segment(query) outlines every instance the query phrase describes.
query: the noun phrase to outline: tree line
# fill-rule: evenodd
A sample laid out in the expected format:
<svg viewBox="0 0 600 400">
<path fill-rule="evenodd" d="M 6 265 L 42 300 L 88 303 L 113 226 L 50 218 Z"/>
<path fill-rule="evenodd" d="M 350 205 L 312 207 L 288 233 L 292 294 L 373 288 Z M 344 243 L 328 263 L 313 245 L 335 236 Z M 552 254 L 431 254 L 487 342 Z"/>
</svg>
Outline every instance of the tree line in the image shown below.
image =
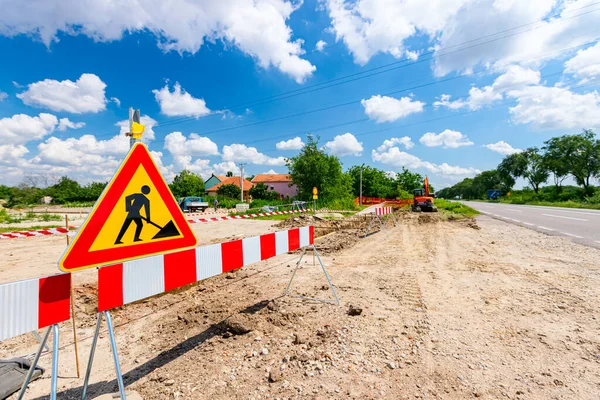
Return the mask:
<svg viewBox="0 0 600 400">
<path fill-rule="evenodd" d="M 553 201 L 583 199 L 593 196 L 597 189 L 592 184 L 592 178 L 600 179 L 600 141 L 592 130 L 585 130 L 579 134 L 558 136 L 545 141 L 542 147 L 530 147 L 523 151 L 506 156 L 494 170 L 485 171 L 473 178 L 467 178 L 453 186 L 439 191 L 437 196 L 447 198 L 484 199 L 489 189 L 500 190 L 505 197 L 514 187 L 517 179 L 522 178 L 528 183 L 526 189 L 547 200 Z M 563 182 L 571 176 L 581 190 L 576 190 L 572 187 L 564 187 Z M 552 182 L 551 186 L 544 188 L 543 184 Z"/>
</svg>

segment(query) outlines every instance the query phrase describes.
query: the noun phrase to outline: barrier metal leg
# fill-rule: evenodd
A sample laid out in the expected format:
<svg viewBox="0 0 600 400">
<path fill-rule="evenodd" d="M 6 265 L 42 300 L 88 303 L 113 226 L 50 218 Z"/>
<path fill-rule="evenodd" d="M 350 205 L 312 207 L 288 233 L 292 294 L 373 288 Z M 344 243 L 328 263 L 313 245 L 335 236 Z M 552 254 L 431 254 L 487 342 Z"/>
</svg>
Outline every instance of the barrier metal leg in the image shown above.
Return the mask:
<svg viewBox="0 0 600 400">
<path fill-rule="evenodd" d="M 40 336 L 37 332 L 38 331 L 33 331 L 32 333 L 37 339 L 40 343 L 42 342 L 42 338 Z M 46 351 L 50 351 L 50 349 L 48 345 L 47 344 L 44 346 L 44 350 Z"/>
<path fill-rule="evenodd" d="M 326 269 L 315 246 L 313 244 L 312 246 L 313 250 L 315 253 L 324 273 L 328 282 L 329 286 L 333 293 L 336 300 L 338 307 L 340 304 L 340 302 L 330 278 Z"/>
<path fill-rule="evenodd" d="M 59 347 L 59 327 L 55 324 L 53 327 L 53 354 L 52 365 L 51 388 L 51 395 L 50 400 L 56 400 L 57 390 L 58 366 L 58 359 L 59 355 L 58 351 Z"/>
<path fill-rule="evenodd" d="M 98 312 L 97 322 L 94 335 L 93 340 L 90 351 L 90 354 L 86 371 L 86 376 L 85 374 L 82 396 L 82 400 L 85 400 L 90 376 L 96 348 L 101 322 L 102 314 Z"/>
<path fill-rule="evenodd" d="M 284 296 L 289 294 L 289 290 L 291 286 L 297 270 L 298 269 L 303 258 L 306 252 L 306 248 L 304 248 L 302 253 L 299 259 L 296 264 L 296 267 L 295 267 L 291 278 L 289 282 L 285 291 Z"/>
<path fill-rule="evenodd" d="M 18 400 L 22 400 L 35 369 L 40 357 L 43 350 L 45 346 L 51 330 L 53 326 L 48 327 L 43 339 L 41 339 L 41 343 L 39 348 L 30 367 L 22 386 L 20 392 L 18 396 Z M 57 349 L 58 347 L 55 343 L 54 348 Z"/>
<path fill-rule="evenodd" d="M 371 228 L 373 221 L 374 223 L 374 218 L 372 217 L 366 230 L 364 236 L 363 234 L 363 238 L 367 236 L 370 231 L 370 227 Z"/>
<path fill-rule="evenodd" d="M 108 325 L 111 344 L 117 377 L 121 398 L 122 400 L 126 400 L 124 385 L 122 376 L 118 357 L 118 353 L 116 345 L 111 317 L 109 311 L 104 311 L 104 314 L 107 321 L 107 325 Z"/>
<path fill-rule="evenodd" d="M 389 236 L 386 229 L 385 230 L 385 226 L 381 220 L 380 216 L 376 216 L 379 221 L 381 228 L 381 230 L 385 233 L 388 240 L 389 240 Z"/>
</svg>

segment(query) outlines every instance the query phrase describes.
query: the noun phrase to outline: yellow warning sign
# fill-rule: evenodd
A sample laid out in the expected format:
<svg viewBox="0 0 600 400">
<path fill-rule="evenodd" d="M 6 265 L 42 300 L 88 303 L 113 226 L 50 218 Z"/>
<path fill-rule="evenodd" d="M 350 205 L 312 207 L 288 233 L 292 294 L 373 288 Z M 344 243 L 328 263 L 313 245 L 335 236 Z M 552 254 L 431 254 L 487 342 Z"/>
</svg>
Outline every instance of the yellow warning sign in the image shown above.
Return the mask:
<svg viewBox="0 0 600 400">
<path fill-rule="evenodd" d="M 60 269 L 67 272 L 90 267 L 111 264 L 142 257 L 195 247 L 197 240 L 184 216 L 146 147 L 139 142 L 133 148 L 99 199 L 75 238 L 59 262 Z"/>
</svg>

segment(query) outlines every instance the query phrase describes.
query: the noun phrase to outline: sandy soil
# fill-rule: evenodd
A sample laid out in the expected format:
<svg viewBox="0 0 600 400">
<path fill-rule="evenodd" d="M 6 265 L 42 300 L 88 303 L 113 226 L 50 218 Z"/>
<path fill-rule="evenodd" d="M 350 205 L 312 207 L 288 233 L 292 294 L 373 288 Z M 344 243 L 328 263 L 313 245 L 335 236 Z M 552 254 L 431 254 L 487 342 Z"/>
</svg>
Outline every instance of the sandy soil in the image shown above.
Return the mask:
<svg viewBox="0 0 600 400">
<path fill-rule="evenodd" d="M 444 221 L 424 214 L 406 217 L 398 228 L 390 230 L 390 241 L 381 232 L 362 239 L 354 246 L 323 258 L 343 305 L 308 303 L 290 297 L 280 298 L 298 255 L 285 255 L 224 276 L 216 277 L 181 291 L 154 298 L 115 311 L 116 335 L 126 384 L 147 399 L 279 399 L 305 397 L 311 399 L 347 398 L 376 399 L 442 398 L 447 399 L 596 399 L 600 397 L 599 250 L 485 217 L 478 217 L 478 226 L 468 221 Z M 80 398 L 82 380 L 76 380 L 70 322 L 61 328 L 60 398 Z M 101 335 L 89 394 L 93 396 L 116 390 L 107 334 Z M 86 284 L 77 290 L 77 310 L 82 361 L 87 357 L 93 325 L 94 287 Z M 322 273 L 309 254 L 296 276 L 295 293 L 323 297 L 331 296 Z M 30 334 L 0 344 L 0 358 L 34 351 L 35 341 Z M 27 398 L 42 398 L 49 390 L 49 373 L 33 384 Z M 364 309 L 359 316 L 346 314 L 350 305 Z M 51 358 L 45 355 L 41 363 L 47 367 Z M 240 330 L 252 330 L 245 334 L 231 334 Z M 231 221 L 236 224 L 264 221 Z M 237 234 L 242 225 L 231 225 Z"/>
</svg>

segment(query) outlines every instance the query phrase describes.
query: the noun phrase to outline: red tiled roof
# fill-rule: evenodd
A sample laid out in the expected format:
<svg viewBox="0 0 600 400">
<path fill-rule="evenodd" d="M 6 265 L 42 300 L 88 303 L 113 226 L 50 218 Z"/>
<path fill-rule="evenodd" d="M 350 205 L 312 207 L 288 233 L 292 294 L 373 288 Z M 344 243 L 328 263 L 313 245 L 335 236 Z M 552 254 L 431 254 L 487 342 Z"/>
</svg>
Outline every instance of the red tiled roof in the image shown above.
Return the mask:
<svg viewBox="0 0 600 400">
<path fill-rule="evenodd" d="M 219 187 L 223 185 L 232 184 L 238 187 L 240 187 L 240 177 L 234 177 L 236 176 L 232 177 L 223 177 L 224 179 L 219 183 L 213 186 L 206 191 L 208 192 L 217 191 Z M 251 182 L 246 179 L 244 179 L 244 191 L 247 191 L 254 186 Z"/>
<path fill-rule="evenodd" d="M 258 174 L 252 179 L 252 183 L 256 183 L 275 182 L 291 182 L 291 176 L 288 174 Z"/>
</svg>

